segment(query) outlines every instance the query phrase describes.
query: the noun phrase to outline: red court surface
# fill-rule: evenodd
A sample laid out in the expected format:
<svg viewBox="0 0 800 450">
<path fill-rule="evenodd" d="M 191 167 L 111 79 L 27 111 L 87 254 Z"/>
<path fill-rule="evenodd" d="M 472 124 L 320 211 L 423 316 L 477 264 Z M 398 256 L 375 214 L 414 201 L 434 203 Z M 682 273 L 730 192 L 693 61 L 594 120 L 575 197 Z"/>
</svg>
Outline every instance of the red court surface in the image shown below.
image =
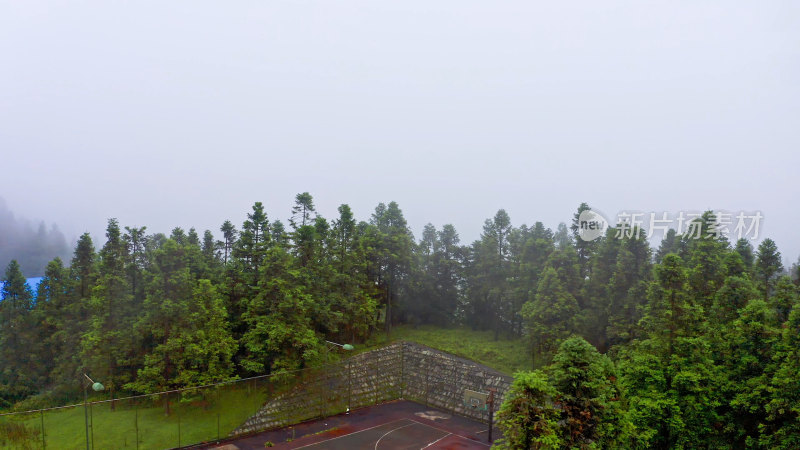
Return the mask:
<svg viewBox="0 0 800 450">
<path fill-rule="evenodd" d="M 356 410 L 349 413 L 304 423 L 291 427 L 267 432 L 203 448 L 233 450 L 264 449 L 267 442 L 273 443 L 275 449 L 344 450 L 368 449 L 372 450 L 407 449 L 441 450 L 446 449 L 488 449 L 487 434 L 487 425 L 409 401 L 400 400 Z M 497 429 L 492 432 L 497 437 Z"/>
</svg>

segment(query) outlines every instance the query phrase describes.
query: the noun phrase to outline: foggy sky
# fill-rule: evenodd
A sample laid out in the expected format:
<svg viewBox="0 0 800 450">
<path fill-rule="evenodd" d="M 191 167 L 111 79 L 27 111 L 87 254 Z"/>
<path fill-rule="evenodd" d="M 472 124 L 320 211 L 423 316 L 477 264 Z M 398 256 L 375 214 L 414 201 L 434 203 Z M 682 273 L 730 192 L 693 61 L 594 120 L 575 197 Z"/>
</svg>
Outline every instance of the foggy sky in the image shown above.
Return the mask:
<svg viewBox="0 0 800 450">
<path fill-rule="evenodd" d="M 612 216 L 621 210 L 668 212 L 713 209 L 761 211 L 765 217 L 761 233 L 776 240 L 787 264 L 797 260 L 800 250 L 798 189 L 800 129 L 800 3 L 793 1 L 646 2 L 588 1 L 295 1 L 47 2 L 0 0 L 0 195 L 17 215 L 56 224 L 72 239 L 89 230 L 101 246 L 107 218 L 116 216 L 122 225 L 147 226 L 149 232 L 167 232 L 175 226 L 217 230 L 226 218 L 240 226 L 254 201 L 263 201 L 272 220 L 288 218 L 295 193 L 309 191 L 323 216 L 334 219 L 339 203 L 349 203 L 359 219 L 367 219 L 378 202 L 398 201 L 417 238 L 425 222 L 454 224 L 465 243 L 478 238 L 484 219 L 505 207 L 515 225 L 540 221 L 551 227 L 568 220 L 583 201 Z"/>
</svg>

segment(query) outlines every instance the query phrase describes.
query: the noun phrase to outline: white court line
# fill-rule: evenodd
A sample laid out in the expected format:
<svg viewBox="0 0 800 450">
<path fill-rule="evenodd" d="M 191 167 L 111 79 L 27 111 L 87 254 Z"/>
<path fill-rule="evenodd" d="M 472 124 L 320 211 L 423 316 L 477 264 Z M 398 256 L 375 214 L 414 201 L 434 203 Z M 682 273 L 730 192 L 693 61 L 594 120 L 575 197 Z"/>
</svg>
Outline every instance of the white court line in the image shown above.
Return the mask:
<svg viewBox="0 0 800 450">
<path fill-rule="evenodd" d="M 414 423 L 410 423 L 412 424 L 408 424 L 398 427 L 387 432 L 379 438 L 376 442 L 374 449 L 377 450 L 379 442 L 385 437 L 391 433 L 397 430 L 407 427 L 415 425 Z"/>
<path fill-rule="evenodd" d="M 424 447 L 423 447 L 419 450 L 423 450 L 429 447 L 430 447 L 443 439 L 453 434 L 451 433 L 447 433 L 446 435 L 432 442 Z"/>
<path fill-rule="evenodd" d="M 450 433 L 453 435 L 466 440 L 470 442 L 473 442 L 482 445 L 486 447 L 491 447 L 490 445 L 477 441 L 474 440 L 458 434 L 456 433 Z M 421 422 L 420 422 L 414 419 L 406 419 L 404 420 L 409 420 L 416 423 L 441 431 L 446 432 L 448 431 L 443 429 Z"/>
<path fill-rule="evenodd" d="M 368 428 L 351 433 L 340 436 L 322 441 L 305 445 L 300 447 L 296 447 L 295 450 L 303 448 L 309 447 L 334 440 L 350 436 L 377 428 L 390 424 L 401 421 L 408 421 L 411 419 L 398 419 L 393 421 L 388 422 Z"/>
</svg>

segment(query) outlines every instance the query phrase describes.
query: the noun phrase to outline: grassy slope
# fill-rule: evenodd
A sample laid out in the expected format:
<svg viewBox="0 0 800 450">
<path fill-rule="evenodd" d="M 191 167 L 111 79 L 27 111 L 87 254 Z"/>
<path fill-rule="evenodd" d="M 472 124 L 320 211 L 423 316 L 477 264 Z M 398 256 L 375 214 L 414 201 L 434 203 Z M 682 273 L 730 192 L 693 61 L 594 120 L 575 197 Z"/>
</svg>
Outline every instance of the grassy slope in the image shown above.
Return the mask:
<svg viewBox="0 0 800 450">
<path fill-rule="evenodd" d="M 443 328 L 431 326 L 421 326 L 416 328 L 407 325 L 394 328 L 392 332 L 392 340 L 406 340 L 425 345 L 469 359 L 496 369 L 501 372 L 511 375 L 518 371 L 531 369 L 531 356 L 524 341 L 518 338 L 511 340 L 501 338 L 498 342 L 493 340 L 493 331 L 474 331 L 468 328 Z M 364 350 L 372 349 L 386 343 L 385 335 L 375 338 L 368 342 Z"/>
<path fill-rule="evenodd" d="M 173 407 L 172 415 L 165 417 L 163 406 L 150 403 L 140 407 L 136 410 L 119 403 L 116 411 L 111 412 L 108 404 L 96 405 L 93 410 L 95 448 L 136 448 L 136 425 L 138 420 L 140 448 L 164 448 L 178 446 L 178 424 L 180 420 L 181 440 L 182 445 L 214 439 L 217 435 L 217 418 L 219 414 L 219 431 L 221 436 L 225 436 L 256 411 L 266 397 L 262 392 L 255 396 L 245 384 L 231 387 L 221 392 L 219 405 L 206 408 L 197 404 L 184 404 L 177 409 Z M 460 356 L 488 366 L 510 375 L 519 370 L 530 370 L 531 358 L 522 339 L 493 341 L 493 332 L 473 331 L 467 328 L 442 328 L 430 326 L 401 326 L 393 330 L 391 339 L 412 341 Z M 44 414 L 44 420 L 46 441 L 49 448 L 78 449 L 85 447 L 84 410 L 80 407 Z M 357 346 L 357 351 L 367 351 L 386 344 L 386 337 L 382 335 L 370 340 L 367 344 Z M 23 419 L 29 429 L 41 429 L 41 419 L 38 414 Z M 36 441 L 42 442 L 39 434 Z"/>
</svg>

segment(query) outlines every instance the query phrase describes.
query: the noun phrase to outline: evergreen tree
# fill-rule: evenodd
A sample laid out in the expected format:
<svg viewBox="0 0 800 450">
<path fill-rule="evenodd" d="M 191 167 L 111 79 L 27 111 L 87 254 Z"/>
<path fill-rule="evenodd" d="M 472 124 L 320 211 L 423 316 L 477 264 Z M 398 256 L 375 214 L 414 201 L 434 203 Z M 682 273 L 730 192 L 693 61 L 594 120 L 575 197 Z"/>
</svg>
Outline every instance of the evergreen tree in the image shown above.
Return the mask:
<svg viewBox="0 0 800 450">
<path fill-rule="evenodd" d="M 580 214 L 585 211 L 591 211 L 590 206 L 585 202 L 580 204 L 573 218 L 570 228 L 577 254 L 582 276 L 588 276 L 591 271 L 591 267 L 590 260 L 597 248 L 598 244 L 597 240 L 585 240 L 580 237 L 580 224 L 579 222 Z"/>
<path fill-rule="evenodd" d="M 297 194 L 295 198 L 295 204 L 292 209 L 292 215 L 290 219 L 290 225 L 295 229 L 312 224 L 311 214 L 316 212 L 311 194 L 304 192 L 303 193 Z"/>
<path fill-rule="evenodd" d="M 531 339 L 531 346 L 533 354 L 544 354 L 552 352 L 559 341 L 569 336 L 573 332 L 575 316 L 578 311 L 578 305 L 576 300 L 563 286 L 554 267 L 548 267 L 544 272 L 538 286 L 535 298 L 523 305 L 522 315 L 526 321 L 528 332 Z"/>
<path fill-rule="evenodd" d="M 37 344 L 39 336 L 35 328 L 32 315 L 33 303 L 33 294 L 16 260 L 12 260 L 6 269 L 0 296 L 0 406 L 7 406 L 37 392 L 41 380 L 42 362 L 38 357 Z"/>
<path fill-rule="evenodd" d="M 760 281 L 760 287 L 765 300 L 771 295 L 774 281 L 783 270 L 781 256 L 774 241 L 767 238 L 762 241 L 758 248 L 757 257 L 754 268 L 757 279 Z"/>
<path fill-rule="evenodd" d="M 565 223 L 562 222 L 558 224 L 557 230 L 553 237 L 554 242 L 557 248 L 562 249 L 568 246 L 573 245 L 572 237 Z"/>
<path fill-rule="evenodd" d="M 560 432 L 559 411 L 553 404 L 553 399 L 556 395 L 556 390 L 550 383 L 546 374 L 541 371 L 523 372 L 515 374 L 514 380 L 497 414 L 497 425 L 502 432 L 502 437 L 494 442 L 494 447 L 504 450 L 533 449 L 548 449 L 563 448 L 565 443 Z"/>
<path fill-rule="evenodd" d="M 126 265 L 131 289 L 131 293 L 136 303 L 140 305 L 144 298 L 142 276 L 147 263 L 146 246 L 147 246 L 146 227 L 135 228 L 125 227 L 126 233 L 123 238 L 127 246 L 127 252 L 129 259 Z"/>
<path fill-rule="evenodd" d="M 144 309 L 145 313 L 138 322 L 137 328 L 144 336 L 144 341 L 151 343 L 135 381 L 127 383 L 125 388 L 144 393 L 156 392 L 223 381 L 231 377 L 233 369 L 231 359 L 236 348 L 228 327 L 223 301 L 209 280 L 196 280 L 190 269 L 190 263 L 186 248 L 194 244 L 182 246 L 173 240 L 169 240 L 154 255 L 153 267 L 150 273 Z M 165 398 L 165 412 L 169 415 L 169 404 Z"/>
<path fill-rule="evenodd" d="M 731 325 L 729 330 L 721 330 L 725 335 L 727 347 L 724 351 L 725 384 L 722 391 L 729 403 L 725 409 L 729 416 L 723 421 L 730 440 L 738 448 L 756 447 L 759 440 L 759 427 L 766 419 L 767 413 L 765 408 L 770 399 L 769 386 L 775 370 L 773 359 L 774 348 L 780 337 L 779 330 L 775 325 L 775 312 L 762 300 L 753 300 L 741 309 L 739 316 Z"/>
<path fill-rule="evenodd" d="M 391 202 L 387 205 L 379 204 L 372 216 L 371 224 L 375 227 L 375 232 L 372 247 L 376 264 L 377 285 L 385 292 L 385 328 L 388 336 L 394 321 L 393 312 L 393 305 L 397 302 L 402 300 L 403 288 L 411 269 L 413 238 L 397 202 Z"/>
<path fill-rule="evenodd" d="M 788 276 L 782 276 L 777 280 L 774 294 L 769 299 L 768 304 L 776 314 L 777 323 L 781 324 L 787 321 L 791 310 L 800 307 L 800 300 L 798 297 L 798 288 L 793 284 Z"/>
<path fill-rule="evenodd" d="M 267 215 L 261 202 L 256 202 L 252 208 L 252 212 L 247 215 L 248 219 L 244 222 L 239 238 L 233 251 L 233 255 L 241 261 L 242 267 L 249 285 L 255 286 L 258 278 L 258 271 L 268 246 L 270 236 L 268 226 L 269 224 Z"/>
<path fill-rule="evenodd" d="M 636 447 L 679 448 L 698 446 L 716 446 L 718 432 L 715 425 L 720 421 L 716 411 L 719 404 L 719 376 L 713 362 L 710 343 L 705 336 L 702 307 L 693 300 L 687 289 L 687 275 L 680 257 L 669 253 L 655 270 L 657 280 L 652 283 L 648 293 L 649 301 L 642 324 L 645 335 L 641 341 L 635 341 L 622 352 L 621 368 L 623 389 L 629 402 L 628 418 L 635 427 Z"/>
<path fill-rule="evenodd" d="M 562 342 L 554 358 L 551 368 L 553 385 L 557 392 L 555 399 L 560 409 L 564 424 L 560 431 L 566 448 L 584 448 L 592 446 L 603 448 L 619 448 L 626 439 L 630 428 L 625 422 L 624 413 L 619 400 L 620 394 L 615 382 L 616 374 L 612 362 L 606 357 L 600 354 L 591 344 L 579 337 L 572 337 Z"/>
<path fill-rule="evenodd" d="M 258 374 L 269 370 L 273 371 L 290 370 L 301 368 L 309 361 L 318 360 L 322 349 L 320 339 L 315 332 L 311 314 L 313 307 L 313 299 L 308 292 L 308 281 L 301 270 L 294 266 L 291 255 L 277 246 L 267 252 L 260 278 L 258 295 L 248 302 L 247 308 L 243 316 L 247 326 L 247 330 L 241 339 L 247 353 L 242 364 L 247 373 Z"/>
<path fill-rule="evenodd" d="M 608 306 L 608 325 L 606 331 L 606 338 L 611 345 L 628 342 L 635 337 L 638 322 L 642 316 L 642 310 L 646 302 L 647 286 L 652 271 L 651 258 L 651 250 L 646 240 L 644 232 L 638 227 L 633 230 L 630 236 L 626 236 L 620 241 L 614 271 L 608 286 L 609 301 Z"/>
<path fill-rule="evenodd" d="M 220 230 L 223 234 L 223 240 L 218 242 L 218 246 L 222 249 L 223 259 L 223 264 L 227 265 L 230 256 L 237 238 L 238 233 L 233 224 L 227 219 L 220 228 Z"/>
<path fill-rule="evenodd" d="M 49 386 L 59 374 L 54 371 L 56 361 L 67 353 L 71 356 L 75 355 L 75 348 L 64 346 L 68 339 L 62 332 L 70 326 L 67 321 L 77 319 L 72 315 L 69 273 L 60 259 L 56 258 L 48 264 L 38 286 L 33 316 L 39 335 L 36 341 L 42 344 L 35 356 L 40 360 Z"/>
<path fill-rule="evenodd" d="M 82 355 L 81 359 L 84 370 L 90 372 L 96 378 L 101 380 L 113 397 L 124 384 L 132 381 L 135 374 L 136 357 L 140 356 L 135 339 L 130 331 L 133 327 L 136 313 L 127 274 L 126 263 L 129 257 L 126 244 L 122 237 L 117 219 L 109 219 L 106 232 L 107 240 L 99 254 L 99 277 L 88 304 L 89 318 L 88 329 L 82 340 Z"/>
<path fill-rule="evenodd" d="M 735 251 L 739 254 L 746 269 L 749 272 L 753 270 L 755 258 L 752 246 L 748 240 L 744 238 L 737 239 L 735 246 Z"/>
<path fill-rule="evenodd" d="M 661 263 L 663 259 L 667 254 L 672 253 L 679 254 L 679 249 L 680 241 L 677 236 L 676 230 L 671 228 L 670 228 L 665 235 L 660 244 L 660 245 L 655 254 L 655 263 Z"/>
<path fill-rule="evenodd" d="M 699 218 L 694 220 L 689 227 L 696 226 L 699 231 L 695 234 L 688 233 L 683 237 L 687 244 L 687 256 L 686 265 L 688 269 L 687 274 L 690 293 L 706 310 L 710 309 L 714 294 L 722 286 L 725 276 L 724 258 L 728 251 L 728 243 L 721 233 L 718 237 L 714 232 L 718 215 L 708 210 Z"/>
<path fill-rule="evenodd" d="M 792 449 L 800 447 L 800 375 L 800 320 L 800 308 L 794 308 L 783 328 L 780 343 L 776 350 L 775 360 L 777 364 L 775 373 L 769 386 L 770 398 L 766 408 L 768 420 L 762 426 L 760 444 L 765 448 Z"/>
</svg>

